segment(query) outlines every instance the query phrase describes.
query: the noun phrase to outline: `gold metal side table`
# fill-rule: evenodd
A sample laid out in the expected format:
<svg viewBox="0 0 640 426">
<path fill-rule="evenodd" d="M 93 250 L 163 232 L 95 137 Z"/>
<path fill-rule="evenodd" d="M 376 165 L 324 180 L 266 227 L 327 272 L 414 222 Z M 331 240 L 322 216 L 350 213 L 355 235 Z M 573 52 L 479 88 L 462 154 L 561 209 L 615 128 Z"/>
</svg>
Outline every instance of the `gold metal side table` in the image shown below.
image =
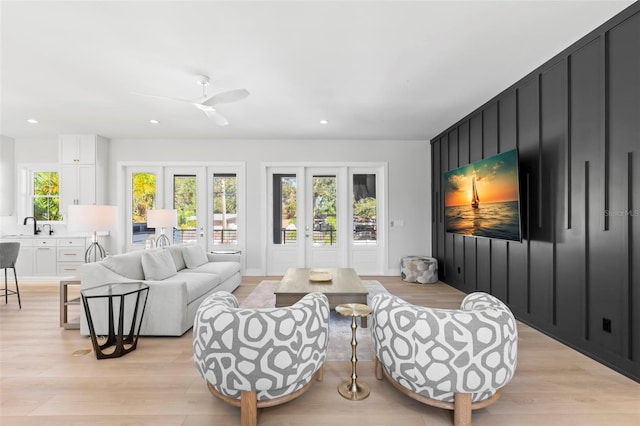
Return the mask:
<svg viewBox="0 0 640 426">
<path fill-rule="evenodd" d="M 356 334 L 357 326 L 356 317 L 364 319 L 371 314 L 372 310 L 368 305 L 355 303 L 340 304 L 335 308 L 336 312 L 344 316 L 351 316 L 352 320 L 351 326 L 352 332 L 352 339 L 351 343 L 352 349 L 352 358 L 351 356 L 352 367 L 351 378 L 344 381 L 337 387 L 340 395 L 347 399 L 357 401 L 365 399 L 369 396 L 370 392 L 369 386 L 364 383 L 358 383 L 356 370 L 357 364 L 357 343 Z"/>
</svg>

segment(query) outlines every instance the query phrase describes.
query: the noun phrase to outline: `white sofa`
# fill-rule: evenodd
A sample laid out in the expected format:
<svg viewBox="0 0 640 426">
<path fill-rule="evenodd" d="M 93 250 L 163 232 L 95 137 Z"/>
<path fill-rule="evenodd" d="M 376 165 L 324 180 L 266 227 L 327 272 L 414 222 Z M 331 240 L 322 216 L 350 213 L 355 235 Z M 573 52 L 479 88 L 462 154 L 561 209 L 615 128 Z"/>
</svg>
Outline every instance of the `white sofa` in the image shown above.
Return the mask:
<svg viewBox="0 0 640 426">
<path fill-rule="evenodd" d="M 239 255 L 219 255 L 207 253 L 197 244 L 169 246 L 163 249 L 145 250 L 110 256 L 99 262 L 86 264 L 81 267 L 81 290 L 109 283 L 134 282 L 143 282 L 149 285 L 149 292 L 140 332 L 142 336 L 181 336 L 192 327 L 197 309 L 202 301 L 215 291 L 226 291 L 231 292 L 239 286 L 241 280 Z M 107 334 L 108 322 L 106 303 L 90 306 L 93 322 L 98 335 Z M 81 335 L 89 335 L 89 329 L 83 307 L 81 304 L 80 331 Z M 126 303 L 127 311 L 132 311 Z M 124 327 L 128 327 L 126 319 Z"/>
</svg>

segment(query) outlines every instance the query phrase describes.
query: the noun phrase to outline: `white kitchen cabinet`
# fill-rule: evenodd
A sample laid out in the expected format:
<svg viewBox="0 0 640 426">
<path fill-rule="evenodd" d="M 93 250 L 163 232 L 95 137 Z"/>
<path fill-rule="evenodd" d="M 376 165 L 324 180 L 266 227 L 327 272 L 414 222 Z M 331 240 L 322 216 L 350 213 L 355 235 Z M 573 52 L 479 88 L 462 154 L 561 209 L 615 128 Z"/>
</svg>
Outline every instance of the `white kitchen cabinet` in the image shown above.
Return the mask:
<svg viewBox="0 0 640 426">
<path fill-rule="evenodd" d="M 95 164 L 97 151 L 96 146 L 98 135 L 59 135 L 59 162 L 62 164 Z"/>
<path fill-rule="evenodd" d="M 68 205 L 84 205 L 98 203 L 97 195 L 95 166 L 91 165 L 64 165 L 60 167 L 60 209 L 66 213 Z"/>
<path fill-rule="evenodd" d="M 85 238 L 65 238 L 57 240 L 57 276 L 78 276 L 80 267 L 84 262 L 85 242 Z"/>
<path fill-rule="evenodd" d="M 3 239 L 2 242 L 9 242 L 13 241 L 20 242 L 20 248 L 15 267 L 19 283 L 22 277 L 31 276 L 35 275 L 35 270 L 34 266 L 35 262 L 35 250 L 33 244 L 34 243 L 33 239 L 23 239 L 7 240 Z"/>
<path fill-rule="evenodd" d="M 57 276 L 57 249 L 56 240 L 51 238 L 46 239 L 36 239 L 34 247 L 35 249 L 35 276 Z"/>
<path fill-rule="evenodd" d="M 106 198 L 108 151 L 108 140 L 98 135 L 59 135 L 60 188 L 60 210 L 65 214 L 69 205 L 78 204 L 104 204 Z"/>
<path fill-rule="evenodd" d="M 16 265 L 16 271 L 19 282 L 28 277 L 51 277 L 78 276 L 80 266 L 84 264 L 84 253 L 90 239 L 80 236 L 54 236 L 48 237 L 32 237 L 2 238 L 1 241 L 6 242 L 15 241 L 20 242 L 20 249 Z"/>
</svg>

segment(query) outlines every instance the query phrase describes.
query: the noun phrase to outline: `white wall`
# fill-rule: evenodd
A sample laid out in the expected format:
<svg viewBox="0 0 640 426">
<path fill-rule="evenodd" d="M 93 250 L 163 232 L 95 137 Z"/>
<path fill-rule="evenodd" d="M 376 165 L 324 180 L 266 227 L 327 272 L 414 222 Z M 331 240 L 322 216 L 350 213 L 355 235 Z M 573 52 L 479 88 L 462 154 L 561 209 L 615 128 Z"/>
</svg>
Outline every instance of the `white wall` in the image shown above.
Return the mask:
<svg viewBox="0 0 640 426">
<path fill-rule="evenodd" d="M 290 141 L 257 140 L 253 141 L 163 140 L 113 139 L 110 143 L 109 157 L 110 161 L 109 174 L 111 182 L 116 183 L 119 162 L 139 161 L 143 162 L 234 161 L 245 161 L 247 177 L 247 235 L 256 237 L 248 238 L 246 252 L 246 271 L 264 271 L 264 249 L 261 245 L 261 238 L 267 231 L 262 228 L 262 213 L 259 208 L 261 200 L 262 171 L 264 163 L 287 163 L 296 164 L 312 162 L 334 162 L 338 163 L 359 162 L 386 162 L 388 166 L 388 220 L 404 220 L 404 227 L 389 227 L 389 256 L 386 267 L 390 274 L 399 273 L 399 262 L 401 257 L 408 254 L 431 255 L 430 149 L 428 141 L 331 141 L 312 140 Z M 109 203 L 117 203 L 116 192 L 112 190 L 109 195 Z"/>
<path fill-rule="evenodd" d="M 0 217 L 5 216 L 10 216 L 15 215 L 15 203 L 14 199 L 15 193 L 13 182 L 13 177 L 15 173 L 15 139 L 6 136 L 0 135 Z M 2 229 L 2 223 L 0 220 L 0 232 Z"/>
<path fill-rule="evenodd" d="M 285 163 L 334 162 L 338 163 L 359 162 L 386 162 L 388 166 L 388 221 L 404 220 L 404 227 L 388 227 L 389 256 L 386 267 L 390 274 L 399 274 L 399 261 L 402 256 L 411 254 L 431 255 L 431 214 L 430 149 L 428 141 L 342 141 L 302 140 L 298 141 L 240 140 L 217 141 L 203 140 L 160 140 L 112 139 L 109 143 L 108 193 L 107 200 L 109 204 L 118 202 L 116 185 L 119 163 L 135 161 L 146 162 L 189 162 L 240 161 L 246 163 L 247 183 L 247 234 L 256 238 L 248 238 L 245 258 L 247 271 L 264 270 L 264 250 L 261 246 L 261 236 L 268 231 L 262 229 L 261 210 L 250 206 L 260 206 L 263 163 Z M 56 162 L 58 158 L 57 137 L 50 140 L 15 140 L 15 163 Z"/>
</svg>

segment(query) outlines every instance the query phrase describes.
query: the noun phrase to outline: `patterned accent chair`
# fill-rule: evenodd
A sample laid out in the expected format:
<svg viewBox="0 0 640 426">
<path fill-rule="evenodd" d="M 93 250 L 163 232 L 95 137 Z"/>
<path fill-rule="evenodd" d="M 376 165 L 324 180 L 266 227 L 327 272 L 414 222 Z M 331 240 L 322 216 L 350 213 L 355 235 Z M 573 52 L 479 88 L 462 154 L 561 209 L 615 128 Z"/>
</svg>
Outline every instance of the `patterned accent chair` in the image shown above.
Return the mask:
<svg viewBox="0 0 640 426">
<path fill-rule="evenodd" d="M 239 308 L 237 298 L 230 293 L 221 291 L 207 297 L 198 308 L 194 322 L 193 335 L 194 359 L 197 370 L 205 380 L 212 394 L 227 403 L 240 408 L 241 425 L 257 425 L 257 408 L 269 407 L 287 402 L 301 395 L 317 380 L 321 381 L 323 377 L 323 365 L 327 355 L 330 311 L 327 297 L 321 293 L 309 293 L 291 307 L 271 308 Z"/>
<path fill-rule="evenodd" d="M 376 363 L 376 377 L 381 380 L 384 376 L 399 390 L 417 401 L 453 411 L 454 425 L 470 425 L 472 410 L 485 407 L 495 402 L 499 397 L 503 388 L 512 378 L 516 369 L 518 332 L 515 319 L 508 307 L 498 299 L 486 293 L 476 292 L 466 296 L 462 302 L 460 310 L 436 309 L 413 305 L 395 296 L 388 294 L 378 294 L 372 300 L 372 334 Z"/>
</svg>

